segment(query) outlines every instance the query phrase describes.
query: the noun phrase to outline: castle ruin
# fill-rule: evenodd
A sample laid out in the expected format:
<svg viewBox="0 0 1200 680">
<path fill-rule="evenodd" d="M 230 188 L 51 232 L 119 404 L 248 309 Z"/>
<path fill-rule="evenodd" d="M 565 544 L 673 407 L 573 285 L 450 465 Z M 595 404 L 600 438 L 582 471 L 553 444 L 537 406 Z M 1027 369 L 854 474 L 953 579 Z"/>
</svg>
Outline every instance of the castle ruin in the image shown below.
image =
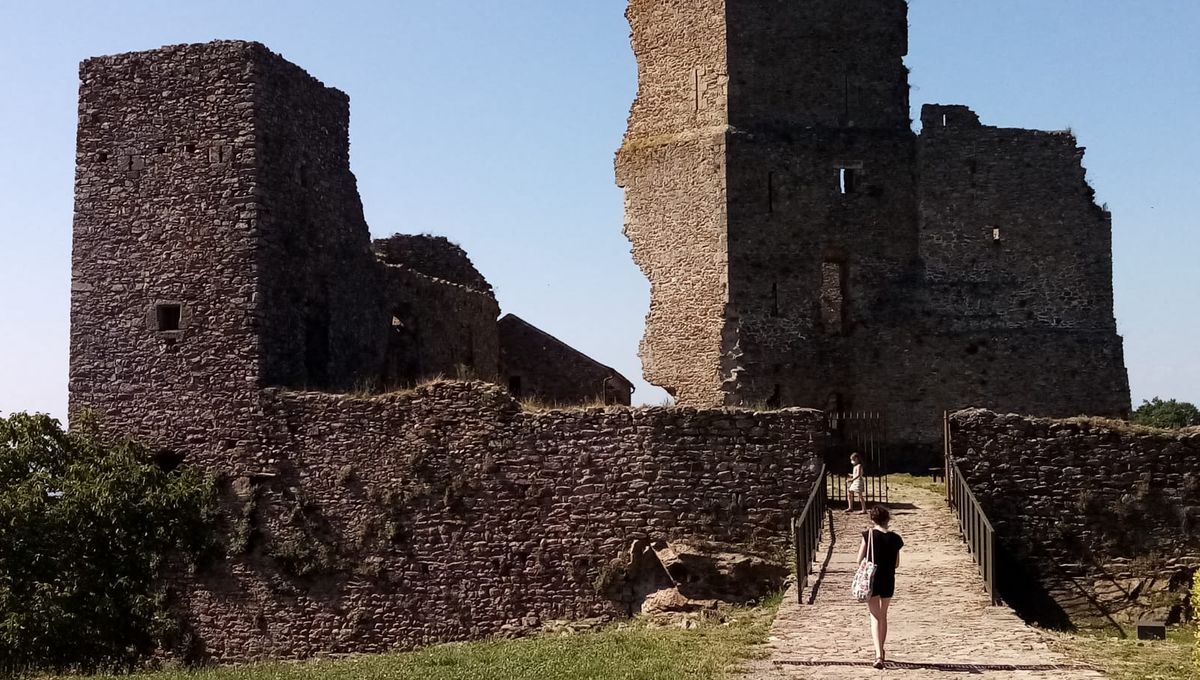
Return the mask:
<svg viewBox="0 0 1200 680">
<path fill-rule="evenodd" d="M 638 93 L 617 162 L 618 183 L 626 190 L 626 229 L 637 262 L 651 281 L 652 301 L 641 351 L 646 378 L 690 405 L 796 406 L 885 413 L 893 443 L 928 448 L 940 440 L 942 412 L 972 405 L 1043 416 L 1126 415 L 1130 407 L 1128 380 L 1113 313 L 1111 214 L 1095 203 L 1073 134 L 987 127 L 965 106 L 925 105 L 920 135 L 912 131 L 907 67 L 908 14 L 905 0 L 812 0 L 786 3 L 751 0 L 632 0 L 627 11 L 640 73 Z"/>
</svg>

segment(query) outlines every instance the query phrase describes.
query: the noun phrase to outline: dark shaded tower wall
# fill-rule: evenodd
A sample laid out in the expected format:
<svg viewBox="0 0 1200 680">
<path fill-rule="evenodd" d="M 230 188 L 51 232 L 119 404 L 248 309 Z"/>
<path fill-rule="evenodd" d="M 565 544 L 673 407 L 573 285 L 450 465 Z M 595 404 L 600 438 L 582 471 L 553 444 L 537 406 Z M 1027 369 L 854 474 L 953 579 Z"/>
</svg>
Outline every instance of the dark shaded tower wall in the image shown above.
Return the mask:
<svg viewBox="0 0 1200 680">
<path fill-rule="evenodd" d="M 906 289 L 917 277 L 915 142 L 910 123 L 907 72 L 907 6 L 902 0 L 824 0 L 801 2 L 753 2 L 742 0 L 729 2 L 730 116 L 732 127 L 728 147 L 728 231 L 731 304 L 722 364 L 727 404 L 856 408 L 861 359 L 875 352 L 879 326 L 896 322 L 913 311 Z"/>
<path fill-rule="evenodd" d="M 256 245 L 263 234 L 255 96 L 258 88 L 257 47 L 243 43 L 224 42 L 89 59 L 81 65 L 72 263 L 70 401 L 72 414 L 94 410 L 113 431 L 166 445 L 197 449 L 218 460 L 253 451 L 254 439 L 246 420 L 257 410 L 257 388 L 263 382 Z"/>
<path fill-rule="evenodd" d="M 730 124 L 738 128 L 776 125 L 825 128 L 908 129 L 910 120 L 908 71 L 902 60 L 908 51 L 908 9 L 905 0 L 727 0 Z"/>
<path fill-rule="evenodd" d="M 647 381 L 662 386 L 688 404 L 715 406 L 724 403 L 719 367 L 728 287 L 726 228 L 726 139 L 728 123 L 725 1 L 721 0 L 631 0 L 627 10 L 638 67 L 638 94 L 631 110 L 627 134 L 616 161 L 617 183 L 625 189 L 625 233 L 632 243 L 634 259 L 651 282 L 651 303 L 640 353 Z"/>
<path fill-rule="evenodd" d="M 327 87 L 301 69 L 261 46 L 255 46 L 252 67 L 256 76 L 255 120 L 261 157 L 258 200 L 262 208 L 258 260 L 260 281 L 264 383 L 271 385 L 324 390 L 369 386 L 377 379 L 391 323 L 380 295 L 382 280 L 371 249 L 371 240 L 349 161 L 349 99 L 343 92 Z"/>
</svg>

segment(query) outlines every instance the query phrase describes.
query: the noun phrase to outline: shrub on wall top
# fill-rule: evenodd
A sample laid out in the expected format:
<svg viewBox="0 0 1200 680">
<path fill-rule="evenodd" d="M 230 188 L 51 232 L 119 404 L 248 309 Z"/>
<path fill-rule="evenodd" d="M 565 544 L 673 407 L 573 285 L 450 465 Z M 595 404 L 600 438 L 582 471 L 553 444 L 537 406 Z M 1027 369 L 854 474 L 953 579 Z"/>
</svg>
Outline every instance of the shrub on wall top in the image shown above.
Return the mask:
<svg viewBox="0 0 1200 680">
<path fill-rule="evenodd" d="M 1142 405 L 1134 411 L 1132 419 L 1135 423 L 1146 426 L 1167 429 L 1177 429 L 1195 426 L 1200 426 L 1200 409 L 1191 403 L 1174 400 L 1165 401 L 1159 398 L 1148 401 L 1144 401 Z"/>
<path fill-rule="evenodd" d="M 212 483 L 192 469 L 164 470 L 147 449 L 131 443 L 105 444 L 88 425 L 68 434 L 49 416 L 18 414 L 0 419 L 0 675 L 41 670 L 67 671 L 130 670 L 157 649 L 179 640 L 179 630 L 168 610 L 161 576 L 170 559 L 195 559 L 212 545 L 215 496 Z"/>
</svg>

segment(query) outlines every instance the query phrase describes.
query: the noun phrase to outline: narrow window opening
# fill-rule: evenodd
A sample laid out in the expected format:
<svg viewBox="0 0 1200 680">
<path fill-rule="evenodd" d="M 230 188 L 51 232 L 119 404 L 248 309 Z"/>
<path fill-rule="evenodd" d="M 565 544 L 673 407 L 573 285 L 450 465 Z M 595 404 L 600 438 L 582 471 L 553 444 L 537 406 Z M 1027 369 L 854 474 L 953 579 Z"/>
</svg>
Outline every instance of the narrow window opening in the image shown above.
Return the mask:
<svg viewBox="0 0 1200 680">
<path fill-rule="evenodd" d="M 774 213 L 774 195 L 775 173 L 769 171 L 768 176 L 767 188 L 768 206 L 768 213 Z"/>
<path fill-rule="evenodd" d="M 513 397 L 520 398 L 523 396 L 522 376 L 511 376 L 509 379 L 509 389 L 510 393 Z"/>
<path fill-rule="evenodd" d="M 857 170 L 854 168 L 848 168 L 844 167 L 839 169 L 839 190 L 842 195 L 849 195 L 855 193 L 857 189 L 858 181 Z"/>
<path fill-rule="evenodd" d="M 196 145 L 193 143 L 189 143 L 184 145 L 185 152 L 190 153 L 194 153 L 196 150 Z"/>
<path fill-rule="evenodd" d="M 780 316 L 779 297 L 779 287 L 777 282 L 772 284 L 772 305 L 771 316 L 776 318 Z"/>
<path fill-rule="evenodd" d="M 694 107 L 694 111 L 698 113 L 701 107 L 701 87 L 700 68 L 693 68 Z"/>
<path fill-rule="evenodd" d="M 168 332 L 181 330 L 181 305 L 177 304 L 159 304 L 156 309 L 157 329 L 161 332 Z"/>
<path fill-rule="evenodd" d="M 1002 241 L 1002 233 L 1000 228 L 993 228 L 992 233 L 992 237 L 994 242 L 998 243 Z"/>
<path fill-rule="evenodd" d="M 108 154 L 104 152 L 100 152 L 97 156 L 97 160 L 100 162 L 106 162 L 108 159 Z"/>
<path fill-rule="evenodd" d="M 948 115 L 943 113 L 942 118 L 942 127 L 948 127 Z"/>
<path fill-rule="evenodd" d="M 837 261 L 825 261 L 822 266 L 822 276 L 820 297 L 821 318 L 827 333 L 839 335 L 844 334 L 847 324 L 847 302 L 845 291 L 846 268 L 844 263 Z"/>
</svg>

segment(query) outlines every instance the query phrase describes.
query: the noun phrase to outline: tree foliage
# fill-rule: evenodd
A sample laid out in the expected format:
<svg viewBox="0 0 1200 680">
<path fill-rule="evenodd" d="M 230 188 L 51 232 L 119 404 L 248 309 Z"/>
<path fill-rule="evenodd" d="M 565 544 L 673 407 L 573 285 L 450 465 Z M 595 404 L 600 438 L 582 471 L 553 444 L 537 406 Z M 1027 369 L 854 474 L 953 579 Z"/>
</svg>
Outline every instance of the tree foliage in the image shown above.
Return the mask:
<svg viewBox="0 0 1200 680">
<path fill-rule="evenodd" d="M 16 414 L 0 420 L 0 674 L 47 670 L 65 671 L 124 670 L 132 668 L 157 649 L 179 640 L 179 629 L 168 609 L 162 575 L 173 560 L 194 560 L 212 545 L 215 493 L 213 484 L 193 469 L 166 471 L 156 465 L 151 451 L 130 442 L 104 443 L 90 426 L 65 433 L 56 419 L 41 415 Z"/>
<path fill-rule="evenodd" d="M 1146 426 L 1170 429 L 1175 429 L 1196 426 L 1200 426 L 1200 409 L 1191 403 L 1174 400 L 1165 401 L 1157 397 L 1152 400 L 1146 401 L 1134 412 L 1133 417 L 1134 422 Z"/>
</svg>

